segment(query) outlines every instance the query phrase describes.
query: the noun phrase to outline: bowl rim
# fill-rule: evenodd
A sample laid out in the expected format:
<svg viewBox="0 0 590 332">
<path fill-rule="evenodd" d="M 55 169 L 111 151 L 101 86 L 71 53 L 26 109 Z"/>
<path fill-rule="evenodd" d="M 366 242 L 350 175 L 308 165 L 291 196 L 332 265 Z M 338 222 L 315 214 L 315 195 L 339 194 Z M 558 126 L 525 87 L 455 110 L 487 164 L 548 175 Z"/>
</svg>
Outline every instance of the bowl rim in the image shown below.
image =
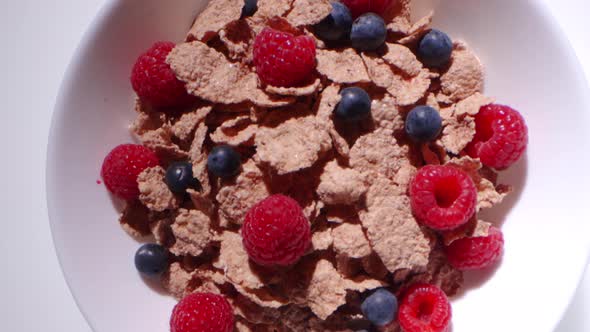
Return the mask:
<svg viewBox="0 0 590 332">
<path fill-rule="evenodd" d="M 53 152 L 58 148 L 55 143 L 56 137 L 56 130 L 65 114 L 65 105 L 68 98 L 66 92 L 73 83 L 77 72 L 77 69 L 81 67 L 81 61 L 84 51 L 88 49 L 103 22 L 122 5 L 123 0 L 106 0 L 95 15 L 86 29 L 71 56 L 65 72 L 61 81 L 53 111 L 49 131 L 46 155 L 45 176 L 46 199 L 47 213 L 52 241 L 54 251 L 57 257 L 61 273 L 65 281 L 69 291 L 78 309 L 91 330 L 96 331 L 89 314 L 82 304 L 75 291 L 73 290 L 70 278 L 65 271 L 64 264 L 64 258 L 61 253 L 56 244 L 58 241 L 56 231 L 54 225 L 56 219 L 54 210 L 55 206 L 51 192 L 54 192 L 54 185 L 52 176 L 55 172 L 53 168 L 57 167 Z"/>
<path fill-rule="evenodd" d="M 72 54 L 60 84 L 51 119 L 46 150 L 45 183 L 47 214 L 54 252 L 57 257 L 61 273 L 75 302 L 77 307 L 92 331 L 97 331 L 85 309 L 71 285 L 71 281 L 64 268 L 64 259 L 56 244 L 58 239 L 54 225 L 56 223 L 54 198 L 52 194 L 57 183 L 52 176 L 58 166 L 53 153 L 57 148 L 56 143 L 56 130 L 65 114 L 65 107 L 68 97 L 66 92 L 73 83 L 80 67 L 84 52 L 91 45 L 104 21 L 122 6 L 125 0 L 106 0 L 95 15 L 86 29 Z M 550 8 L 540 0 L 521 0 L 529 2 L 548 24 L 549 29 L 559 36 L 560 47 L 564 52 L 574 67 L 583 68 L 580 60 L 572 45 L 570 40 L 555 16 L 551 12 Z M 553 324 L 551 331 L 555 330 L 563 318 L 566 312 L 571 305 L 575 295 L 579 291 L 584 274 L 590 267 L 590 251 L 587 251 L 585 260 L 586 264 L 581 270 L 575 286 L 567 290 L 568 294 L 567 306 L 561 309 L 559 315 L 560 319 Z M 587 91 L 581 102 L 586 105 L 586 109 L 590 111 L 590 77 L 587 77 L 583 70 L 577 70 L 575 79 L 582 84 L 581 88 Z M 586 120 L 590 120 L 590 115 L 584 114 Z M 588 142 L 590 146 L 590 136 L 587 135 Z"/>
</svg>

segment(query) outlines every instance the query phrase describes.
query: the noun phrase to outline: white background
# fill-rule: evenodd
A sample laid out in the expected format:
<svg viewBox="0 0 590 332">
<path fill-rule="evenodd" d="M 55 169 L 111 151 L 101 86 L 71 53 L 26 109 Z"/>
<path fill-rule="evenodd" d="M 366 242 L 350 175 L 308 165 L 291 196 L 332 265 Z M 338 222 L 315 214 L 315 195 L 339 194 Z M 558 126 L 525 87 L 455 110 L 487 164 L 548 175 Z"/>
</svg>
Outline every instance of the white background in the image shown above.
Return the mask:
<svg viewBox="0 0 590 332">
<path fill-rule="evenodd" d="M 105 0 L 30 0 L 0 1 L 0 95 L 1 175 L 0 205 L 2 212 L 0 234 L 0 331 L 34 331 L 91 332 L 76 306 L 62 276 L 54 251 L 46 211 L 44 174 L 45 170 L 45 152 L 51 115 L 60 81 L 71 56 L 82 35 Z M 590 78 L 590 25 L 587 15 L 590 4 L 587 0 L 539 0 L 547 3 L 567 34 L 584 66 L 586 74 Z M 579 332 L 590 331 L 590 316 L 584 317 L 584 312 L 590 311 L 590 273 L 587 274 L 579 292 L 557 332 Z M 539 299 L 543 299 L 543 290 L 539 288 Z M 566 113 L 556 109 L 557 116 Z M 547 287 L 560 287 L 556 284 Z"/>
</svg>

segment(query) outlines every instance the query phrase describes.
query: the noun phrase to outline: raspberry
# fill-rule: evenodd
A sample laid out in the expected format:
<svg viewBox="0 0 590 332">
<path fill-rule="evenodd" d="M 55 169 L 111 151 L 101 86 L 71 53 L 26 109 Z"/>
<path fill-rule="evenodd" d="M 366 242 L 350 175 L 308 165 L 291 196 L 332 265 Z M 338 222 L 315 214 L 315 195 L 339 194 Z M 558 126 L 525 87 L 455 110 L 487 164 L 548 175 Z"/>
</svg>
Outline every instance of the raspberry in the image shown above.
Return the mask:
<svg viewBox="0 0 590 332">
<path fill-rule="evenodd" d="M 365 13 L 372 12 L 380 15 L 384 14 L 387 9 L 396 1 L 394 0 L 340 0 L 350 9 L 353 19 Z"/>
<path fill-rule="evenodd" d="M 406 291 L 399 308 L 398 317 L 398 321 L 404 332 L 441 332 L 446 331 L 451 319 L 452 313 L 451 306 L 445 293 L 440 289 L 433 285 L 419 283 L 413 285 Z"/>
<path fill-rule="evenodd" d="M 502 232 L 498 229 L 494 227 L 490 227 L 488 235 L 483 237 L 462 238 L 451 243 L 445 250 L 450 264 L 456 268 L 462 270 L 482 269 L 490 265 L 499 259 L 502 255 L 504 242 Z"/>
<path fill-rule="evenodd" d="M 140 98 L 156 107 L 163 107 L 161 108 L 183 106 L 191 102 L 193 99 L 187 92 L 183 83 L 177 79 L 174 73 L 166 61 L 167 56 L 176 45 L 171 42 L 157 42 L 148 50 L 140 56 L 133 67 L 131 75 L 131 83 L 135 91 Z"/>
<path fill-rule="evenodd" d="M 523 154 L 526 148 L 528 141 L 528 130 L 524 119 L 520 113 L 508 106 L 492 104 L 492 105 L 483 106 L 475 117 L 476 131 L 475 137 L 466 149 L 467 153 L 474 158 L 479 158 L 483 164 L 496 169 L 503 169 L 507 168 L 517 161 Z"/>
<path fill-rule="evenodd" d="M 234 328 L 234 319 L 232 307 L 229 303 L 223 296 L 210 293 L 192 293 L 183 298 L 174 308 L 172 314 L 170 322 L 170 332 L 231 332 Z"/>
<path fill-rule="evenodd" d="M 461 169 L 450 166 L 429 165 L 421 168 L 411 182 L 410 189 L 411 206 L 414 214 L 421 223 L 431 228 L 438 230 L 447 230 L 455 228 L 467 222 L 468 220 L 475 212 L 477 200 L 477 191 L 475 185 L 469 175 Z"/>
<path fill-rule="evenodd" d="M 256 71 L 261 81 L 269 85 L 287 87 L 295 86 L 307 80 L 315 69 L 315 44 L 312 38 L 307 36 L 295 36 L 291 33 L 275 30 L 270 28 L 266 28 L 257 35 L 254 43 L 253 56 L 253 60 L 256 67 Z"/>
<path fill-rule="evenodd" d="M 141 145 L 128 144 L 124 144 L 116 147 L 106 156 L 102 164 L 101 175 L 108 190 L 118 197 L 127 200 L 133 200 L 139 196 L 139 191 L 137 182 L 137 178 L 140 173 L 147 168 L 157 166 L 159 163 L 158 157 L 149 149 Z"/>
<path fill-rule="evenodd" d="M 301 207 L 294 199 L 278 194 L 269 197 L 258 203 L 247 212 L 242 229 L 243 244 L 250 258 L 255 262 L 261 265 L 280 265 L 285 266 L 295 263 L 309 247 L 311 239 L 310 225 L 304 215 Z"/>
</svg>

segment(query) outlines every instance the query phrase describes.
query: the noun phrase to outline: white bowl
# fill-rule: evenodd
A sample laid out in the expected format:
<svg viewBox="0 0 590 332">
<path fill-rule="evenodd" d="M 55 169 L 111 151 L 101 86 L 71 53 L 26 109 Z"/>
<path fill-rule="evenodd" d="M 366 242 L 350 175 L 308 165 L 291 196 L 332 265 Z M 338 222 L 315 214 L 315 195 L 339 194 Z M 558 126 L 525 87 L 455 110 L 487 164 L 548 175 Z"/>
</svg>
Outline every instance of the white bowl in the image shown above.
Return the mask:
<svg viewBox="0 0 590 332">
<path fill-rule="evenodd" d="M 445 0 L 437 4 L 419 1 L 422 7 L 436 6 L 437 10 L 434 25 L 471 44 L 487 67 L 486 93 L 523 111 L 530 129 L 530 144 L 526 158 L 500 178 L 516 186 L 516 191 L 508 200 L 487 215 L 487 219 L 503 225 L 506 243 L 504 260 L 492 271 L 467 274 L 467 283 L 471 288 L 453 301 L 453 332 L 518 331 L 552 331 L 568 304 L 582 274 L 590 247 L 587 194 L 590 182 L 586 167 L 590 164 L 587 151 L 580 151 L 590 145 L 589 93 L 581 69 L 569 45 L 546 10 L 537 2 L 529 0 Z M 138 245 L 120 229 L 117 222 L 117 212 L 103 185 L 97 185 L 102 159 L 112 147 L 131 140 L 127 127 L 134 115 L 132 111 L 133 94 L 129 82 L 130 69 L 137 55 L 157 40 L 181 40 L 195 15 L 206 5 L 202 0 L 123 0 L 111 1 L 101 12 L 82 42 L 65 77 L 53 120 L 48 151 L 47 182 L 49 214 L 56 247 L 66 279 L 81 310 L 96 332 L 132 331 L 159 332 L 168 330 L 168 320 L 174 301 L 145 284 L 135 270 L 132 257 Z"/>
</svg>

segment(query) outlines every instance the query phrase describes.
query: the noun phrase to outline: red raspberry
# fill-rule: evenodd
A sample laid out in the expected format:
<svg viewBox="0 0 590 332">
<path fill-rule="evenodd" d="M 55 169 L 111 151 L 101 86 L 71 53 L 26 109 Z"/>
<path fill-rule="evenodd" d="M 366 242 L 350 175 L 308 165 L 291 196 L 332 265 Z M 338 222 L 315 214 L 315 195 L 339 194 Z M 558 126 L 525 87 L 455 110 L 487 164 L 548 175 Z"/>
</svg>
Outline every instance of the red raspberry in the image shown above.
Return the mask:
<svg viewBox="0 0 590 332">
<path fill-rule="evenodd" d="M 455 228 L 467 222 L 475 212 L 477 201 L 477 191 L 472 179 L 467 173 L 460 169 L 452 166 L 428 165 L 419 170 L 410 185 L 410 190 L 411 206 L 414 214 L 420 222 L 429 227 L 438 230 L 447 230 Z"/>
<path fill-rule="evenodd" d="M 144 54 L 140 55 L 132 69 L 131 78 L 131 82 L 134 90 L 141 99 L 148 102 L 156 107 L 174 107 L 186 105 L 193 99 L 187 92 L 183 83 L 177 79 L 174 73 L 170 67 L 166 62 L 166 58 L 175 46 L 173 42 L 157 42 L 149 49 Z"/>
<path fill-rule="evenodd" d="M 451 306 L 445 293 L 440 289 L 433 285 L 419 283 L 411 286 L 405 293 L 400 305 L 398 313 L 398 321 L 404 332 L 441 332 L 446 331 L 451 320 L 452 313 Z"/>
<path fill-rule="evenodd" d="M 170 332 L 231 332 L 234 328 L 234 317 L 232 308 L 229 302 L 223 296 L 210 293 L 192 293 L 183 298 L 174 308 L 172 314 L 170 322 Z"/>
<path fill-rule="evenodd" d="M 158 157 L 149 149 L 141 145 L 128 144 L 124 144 L 116 147 L 106 156 L 102 164 L 101 175 L 108 190 L 118 197 L 127 200 L 133 200 L 139 196 L 139 192 L 137 178 L 140 173 L 147 168 L 157 166 L 159 163 Z"/>
<path fill-rule="evenodd" d="M 303 214 L 302 208 L 294 199 L 278 194 L 269 197 L 258 203 L 247 212 L 242 229 L 243 244 L 250 258 L 255 262 L 261 265 L 280 265 L 285 266 L 295 263 L 303 255 L 310 245 L 311 237 L 310 224 Z"/>
<path fill-rule="evenodd" d="M 367 12 L 372 12 L 381 15 L 396 1 L 394 0 L 342 0 L 340 1 L 350 9 L 353 19 Z"/>
<path fill-rule="evenodd" d="M 475 137 L 466 149 L 467 153 L 474 158 L 479 158 L 484 165 L 498 169 L 504 169 L 510 166 L 518 160 L 523 154 L 526 148 L 528 141 L 528 130 L 524 119 L 520 113 L 510 107 L 502 105 L 490 104 L 492 105 L 483 106 L 475 117 L 476 131 Z"/>
<path fill-rule="evenodd" d="M 295 86 L 303 82 L 310 77 L 316 66 L 315 57 L 315 44 L 312 38 L 307 36 L 295 36 L 291 33 L 275 30 L 270 28 L 265 28 L 257 36 L 254 43 L 253 54 L 253 59 L 258 76 L 262 82 L 274 86 L 290 87 Z"/>
<path fill-rule="evenodd" d="M 490 227 L 488 235 L 483 237 L 462 238 L 451 243 L 445 250 L 450 264 L 456 268 L 462 270 L 482 269 L 490 265 L 496 261 L 502 256 L 504 243 L 502 231 L 494 227 Z"/>
</svg>

